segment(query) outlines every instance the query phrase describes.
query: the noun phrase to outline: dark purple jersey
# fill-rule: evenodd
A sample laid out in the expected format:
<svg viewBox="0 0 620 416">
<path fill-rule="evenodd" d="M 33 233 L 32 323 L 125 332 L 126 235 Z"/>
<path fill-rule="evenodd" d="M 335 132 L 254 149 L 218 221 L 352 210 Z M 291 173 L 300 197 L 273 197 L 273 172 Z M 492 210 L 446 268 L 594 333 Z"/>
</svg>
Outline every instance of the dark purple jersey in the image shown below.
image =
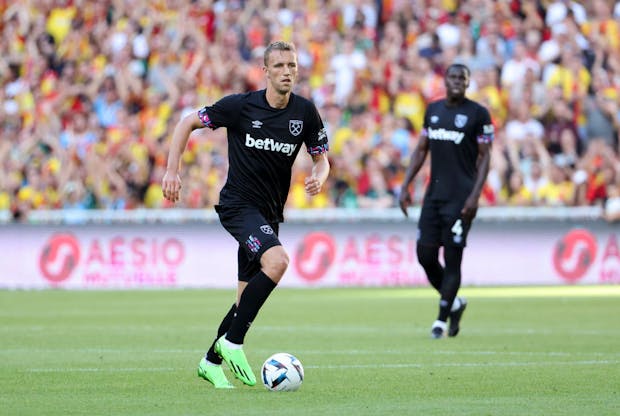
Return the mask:
<svg viewBox="0 0 620 416">
<path fill-rule="evenodd" d="M 488 110 L 476 102 L 466 98 L 463 102 L 455 106 L 447 106 L 445 99 L 433 102 L 428 105 L 425 115 L 422 134 L 426 135 L 429 140 L 429 148 L 431 155 L 431 176 L 426 195 L 427 199 L 446 201 L 456 199 L 465 201 L 475 186 L 477 170 L 478 143 L 491 143 L 494 138 L 494 128 Z"/>
<path fill-rule="evenodd" d="M 322 154 L 328 150 L 328 141 L 323 123 L 314 104 L 299 95 L 291 94 L 287 107 L 282 109 L 272 108 L 267 102 L 265 89 L 248 93 L 228 95 L 211 106 L 205 106 L 197 114 L 205 126 L 214 129 L 221 127 L 227 127 L 229 168 L 226 183 L 221 191 L 219 204 L 225 206 L 257 206 L 268 221 L 280 223 L 283 219 L 283 209 L 288 195 L 291 179 L 291 168 L 303 143 L 311 155 Z"/>
</svg>

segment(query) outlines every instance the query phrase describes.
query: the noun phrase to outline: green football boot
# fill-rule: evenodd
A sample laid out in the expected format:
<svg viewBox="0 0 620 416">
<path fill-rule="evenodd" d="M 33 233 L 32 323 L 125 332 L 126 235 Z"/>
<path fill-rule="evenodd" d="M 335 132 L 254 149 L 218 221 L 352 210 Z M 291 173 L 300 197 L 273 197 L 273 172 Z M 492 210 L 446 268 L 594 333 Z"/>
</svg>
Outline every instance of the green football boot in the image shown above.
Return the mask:
<svg viewBox="0 0 620 416">
<path fill-rule="evenodd" d="M 221 365 L 209 365 L 204 356 L 200 362 L 197 371 L 198 376 L 208 381 L 216 387 L 214 388 L 227 389 L 235 388 L 229 381 L 225 375 Z"/>
<path fill-rule="evenodd" d="M 249 386 L 254 386 L 256 383 L 256 378 L 248 362 L 243 349 L 237 349 L 227 348 L 224 341 L 224 335 L 216 341 L 214 349 L 216 353 L 218 353 L 226 363 L 235 376 L 245 384 Z"/>
</svg>

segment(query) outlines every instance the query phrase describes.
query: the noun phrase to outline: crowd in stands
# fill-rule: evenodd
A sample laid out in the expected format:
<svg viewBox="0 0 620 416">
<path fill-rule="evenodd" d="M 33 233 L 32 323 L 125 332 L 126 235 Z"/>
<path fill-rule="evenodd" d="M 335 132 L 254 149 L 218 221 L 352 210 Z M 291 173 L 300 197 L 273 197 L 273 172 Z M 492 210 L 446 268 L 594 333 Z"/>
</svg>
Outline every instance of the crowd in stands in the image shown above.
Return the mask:
<svg viewBox="0 0 620 416">
<path fill-rule="evenodd" d="M 18 219 L 37 209 L 108 209 L 169 208 L 160 188 L 172 129 L 180 117 L 228 94 L 263 88 L 262 60 L 265 44 L 282 38 L 297 46 L 300 70 L 297 93 L 315 101 L 328 130 L 332 171 L 324 193 L 312 199 L 305 197 L 303 179 L 312 164 L 302 151 L 294 171 L 288 206 L 292 208 L 350 207 L 369 208 L 396 207 L 402 175 L 420 133 L 425 104 L 444 95 L 443 72 L 451 62 L 465 63 L 473 71 L 468 96 L 489 107 L 496 129 L 491 169 L 480 204 L 492 206 L 577 206 L 605 204 L 620 211 L 620 163 L 618 137 L 620 129 L 620 1 L 514 0 L 193 0 L 0 0 L 0 210 L 11 210 Z M 176 207 L 201 208 L 215 205 L 227 171 L 226 138 L 224 129 L 194 131 L 184 156 L 183 195 Z M 414 201 L 421 200 L 429 172 L 427 167 L 414 184 Z"/>
</svg>

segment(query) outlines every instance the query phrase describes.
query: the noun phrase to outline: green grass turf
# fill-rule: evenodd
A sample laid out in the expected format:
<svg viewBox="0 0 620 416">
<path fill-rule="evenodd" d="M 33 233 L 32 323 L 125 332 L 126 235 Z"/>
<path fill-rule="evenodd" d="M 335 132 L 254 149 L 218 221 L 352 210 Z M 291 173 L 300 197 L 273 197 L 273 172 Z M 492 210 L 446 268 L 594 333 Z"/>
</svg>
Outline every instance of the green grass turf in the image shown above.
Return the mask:
<svg viewBox="0 0 620 416">
<path fill-rule="evenodd" d="M 235 297 L 232 290 L 123 291 L 114 292 L 78 291 L 0 291 L 0 414 L 5 415 L 460 415 L 620 415 L 620 286 L 544 288 L 464 288 L 461 293 L 470 300 L 459 337 L 432 341 L 428 334 L 436 312 L 437 296 L 428 288 L 276 290 L 256 320 L 246 339 L 246 353 L 257 374 L 264 359 L 273 352 L 286 351 L 297 355 L 305 367 L 306 378 L 299 392 L 273 393 L 258 385 L 250 389 L 235 380 L 236 390 L 221 391 L 195 376 L 197 363 L 211 341 L 219 321 Z"/>
</svg>

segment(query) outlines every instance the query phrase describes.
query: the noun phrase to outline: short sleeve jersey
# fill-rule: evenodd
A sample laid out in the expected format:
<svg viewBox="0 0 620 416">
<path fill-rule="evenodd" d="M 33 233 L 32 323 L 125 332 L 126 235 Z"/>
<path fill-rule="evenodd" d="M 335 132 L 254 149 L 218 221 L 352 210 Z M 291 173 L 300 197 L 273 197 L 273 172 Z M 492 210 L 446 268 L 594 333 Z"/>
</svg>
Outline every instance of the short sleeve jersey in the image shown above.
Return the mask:
<svg viewBox="0 0 620 416">
<path fill-rule="evenodd" d="M 445 99 L 433 102 L 428 105 L 425 115 L 422 134 L 428 137 L 431 156 L 431 176 L 425 197 L 428 199 L 444 201 L 458 199 L 464 202 L 470 194 L 475 184 L 477 171 L 478 143 L 491 143 L 494 139 L 494 127 L 487 109 L 474 101 L 467 99 L 455 106 L 448 106 Z"/>
<path fill-rule="evenodd" d="M 291 94 L 287 107 L 280 109 L 274 108 L 269 105 L 266 98 L 266 89 L 242 94 L 235 94 L 224 97 L 211 106 L 207 106 L 198 111 L 198 115 L 204 126 L 214 129 L 221 127 L 227 127 L 229 168 L 226 182 L 220 193 L 220 206 L 256 206 L 269 222 L 279 222 L 283 221 L 283 209 L 289 192 L 292 166 L 303 143 L 308 153 L 312 155 L 322 154 L 328 150 L 328 141 L 323 123 L 314 104 L 299 95 Z"/>
</svg>

